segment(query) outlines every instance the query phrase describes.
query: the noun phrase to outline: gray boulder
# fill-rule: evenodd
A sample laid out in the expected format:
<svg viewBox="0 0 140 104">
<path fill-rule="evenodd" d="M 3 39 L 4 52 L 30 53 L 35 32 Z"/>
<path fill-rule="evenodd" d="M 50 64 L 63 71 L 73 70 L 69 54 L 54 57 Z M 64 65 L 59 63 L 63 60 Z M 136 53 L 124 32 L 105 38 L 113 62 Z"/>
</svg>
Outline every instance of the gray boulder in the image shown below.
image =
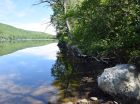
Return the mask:
<svg viewBox="0 0 140 104">
<path fill-rule="evenodd" d="M 140 100 L 140 74 L 134 69 L 136 69 L 135 66 L 127 64 L 122 64 L 120 65 L 116 65 L 115 67 L 109 68 L 104 69 L 104 71 L 98 78 L 98 85 L 100 89 L 107 93 L 111 95 L 120 95 L 125 96 L 129 98 L 134 98 Z"/>
</svg>

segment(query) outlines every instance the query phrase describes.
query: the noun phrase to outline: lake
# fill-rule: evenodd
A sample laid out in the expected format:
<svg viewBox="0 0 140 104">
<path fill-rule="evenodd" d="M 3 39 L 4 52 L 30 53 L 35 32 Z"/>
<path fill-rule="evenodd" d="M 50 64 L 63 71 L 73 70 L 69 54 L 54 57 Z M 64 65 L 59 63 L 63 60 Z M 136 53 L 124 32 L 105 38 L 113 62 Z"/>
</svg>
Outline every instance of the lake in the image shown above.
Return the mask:
<svg viewBox="0 0 140 104">
<path fill-rule="evenodd" d="M 54 64 L 55 64 L 57 52 L 59 51 L 58 46 L 57 48 L 57 43 L 52 43 L 46 42 L 48 43 L 42 42 L 33 42 L 37 44 L 24 42 L 24 44 L 20 42 L 14 42 L 10 43 L 0 43 L 0 104 L 48 104 L 48 100 L 53 101 L 57 100 L 57 97 L 53 95 L 57 95 L 57 89 L 51 85 L 54 80 L 53 76 L 51 74 L 51 69 Z M 39 45 L 44 45 L 42 46 L 37 46 Z M 31 48 L 26 48 L 26 47 L 30 47 Z M 35 46 L 37 47 L 32 47 Z"/>
</svg>

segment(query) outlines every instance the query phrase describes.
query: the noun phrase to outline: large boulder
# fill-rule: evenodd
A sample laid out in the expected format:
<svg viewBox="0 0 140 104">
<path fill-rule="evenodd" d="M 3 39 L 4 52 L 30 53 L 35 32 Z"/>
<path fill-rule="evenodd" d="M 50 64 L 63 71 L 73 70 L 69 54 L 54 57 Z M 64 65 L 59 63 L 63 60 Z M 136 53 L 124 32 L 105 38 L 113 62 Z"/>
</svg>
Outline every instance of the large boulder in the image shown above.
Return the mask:
<svg viewBox="0 0 140 104">
<path fill-rule="evenodd" d="M 98 78 L 98 85 L 100 89 L 109 94 L 115 96 L 113 95 L 117 95 L 121 96 L 121 95 L 129 98 L 133 98 L 139 100 L 140 100 L 140 76 L 138 72 L 136 70 L 135 66 L 127 64 L 123 64 L 119 65 L 114 66 L 116 67 L 108 68 L 104 69 L 104 71 Z"/>
</svg>

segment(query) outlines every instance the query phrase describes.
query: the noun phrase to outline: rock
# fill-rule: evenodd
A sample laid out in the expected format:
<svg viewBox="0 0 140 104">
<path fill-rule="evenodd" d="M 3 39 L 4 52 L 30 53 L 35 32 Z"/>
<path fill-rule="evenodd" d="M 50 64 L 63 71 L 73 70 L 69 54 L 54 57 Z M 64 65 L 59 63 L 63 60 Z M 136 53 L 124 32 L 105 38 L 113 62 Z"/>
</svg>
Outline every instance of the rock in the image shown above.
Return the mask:
<svg viewBox="0 0 140 104">
<path fill-rule="evenodd" d="M 98 99 L 97 97 L 91 97 L 90 100 L 95 101 L 99 100 Z"/>
<path fill-rule="evenodd" d="M 82 53 L 80 49 L 79 49 L 77 45 L 73 45 L 72 47 L 71 45 L 71 48 L 73 51 L 75 55 L 81 55 Z"/>
<path fill-rule="evenodd" d="M 111 101 L 108 101 L 104 103 L 100 103 L 103 104 L 115 104 Z"/>
<path fill-rule="evenodd" d="M 93 78 L 87 77 L 83 77 L 81 81 L 89 83 L 92 82 L 94 82 Z"/>
<path fill-rule="evenodd" d="M 73 104 L 73 102 L 68 102 L 66 103 L 62 103 L 65 104 Z"/>
<path fill-rule="evenodd" d="M 99 104 L 104 102 L 104 100 L 102 99 L 100 99 L 98 100 Z"/>
<path fill-rule="evenodd" d="M 118 104 L 118 102 L 114 101 L 113 102 L 114 104 Z"/>
<path fill-rule="evenodd" d="M 98 85 L 100 89 L 107 93 L 111 95 L 118 95 L 125 96 L 129 98 L 134 98 L 138 100 L 140 100 L 140 74 L 135 70 L 135 66 L 127 64 L 124 64 L 120 65 L 116 65 L 115 67 L 104 69 L 104 71 L 101 75 L 101 76 L 98 77 Z"/>
<path fill-rule="evenodd" d="M 77 104 L 88 104 L 88 100 L 87 99 L 84 99 L 77 101 Z"/>
</svg>

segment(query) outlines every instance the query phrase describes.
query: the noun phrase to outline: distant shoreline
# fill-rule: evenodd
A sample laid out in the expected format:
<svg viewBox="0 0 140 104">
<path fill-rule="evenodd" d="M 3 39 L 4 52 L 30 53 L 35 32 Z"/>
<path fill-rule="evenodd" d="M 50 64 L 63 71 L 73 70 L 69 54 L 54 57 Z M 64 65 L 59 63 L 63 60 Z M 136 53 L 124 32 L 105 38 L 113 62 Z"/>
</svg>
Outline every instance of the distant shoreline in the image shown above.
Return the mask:
<svg viewBox="0 0 140 104">
<path fill-rule="evenodd" d="M 4 42 L 13 41 L 48 41 L 46 40 L 51 41 L 57 41 L 57 39 L 11 39 L 13 40 L 7 39 L 3 39 L 1 40 L 0 41 L 0 42 Z"/>
</svg>

